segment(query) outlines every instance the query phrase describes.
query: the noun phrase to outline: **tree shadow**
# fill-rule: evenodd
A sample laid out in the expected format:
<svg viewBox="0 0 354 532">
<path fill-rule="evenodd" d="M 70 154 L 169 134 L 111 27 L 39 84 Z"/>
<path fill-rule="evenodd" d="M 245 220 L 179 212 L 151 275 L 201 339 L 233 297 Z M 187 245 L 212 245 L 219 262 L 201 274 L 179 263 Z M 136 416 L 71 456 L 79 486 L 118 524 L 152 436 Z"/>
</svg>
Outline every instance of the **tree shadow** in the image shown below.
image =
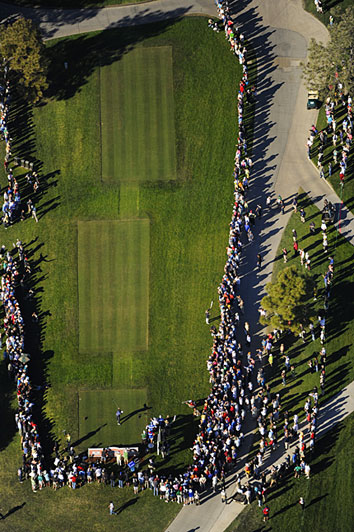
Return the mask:
<svg viewBox="0 0 354 532">
<path fill-rule="evenodd" d="M 173 19 L 149 24 L 149 18 L 141 14 L 131 20 L 132 27 L 116 28 L 114 24 L 109 28 L 96 34 L 82 34 L 69 38 L 64 38 L 59 41 L 49 45 L 48 52 L 50 60 L 48 79 L 49 87 L 46 94 L 49 99 L 65 100 L 74 96 L 88 81 L 93 72 L 97 69 L 111 64 L 122 59 L 125 54 L 132 50 L 140 43 L 151 37 L 160 35 L 173 25 L 187 12 L 183 9 L 177 9 Z M 46 105 L 44 100 L 41 105 Z"/>
<path fill-rule="evenodd" d="M 46 213 L 56 208 L 60 203 L 60 195 L 44 204 L 40 203 L 50 189 L 57 186 L 60 173 L 59 169 L 53 171 L 46 174 L 42 174 L 43 163 L 36 156 L 35 126 L 33 119 L 33 108 L 15 93 L 9 115 L 9 131 L 11 131 L 13 160 L 9 162 L 14 171 L 19 188 L 21 200 L 20 204 L 13 219 L 13 224 L 21 220 L 21 211 L 23 214 L 24 218 L 31 217 L 31 213 L 28 212 L 27 203 L 29 199 L 36 208 L 39 218 L 43 217 Z M 31 176 L 32 171 L 31 166 L 38 175 L 39 179 L 39 186 L 36 191 L 34 187 L 34 180 Z M 6 190 L 6 186 L 2 191 Z"/>
<path fill-rule="evenodd" d="M 55 438 L 53 428 L 55 423 L 46 415 L 46 399 L 47 391 L 50 386 L 49 371 L 49 362 L 55 353 L 51 350 L 47 350 L 43 351 L 43 346 L 46 329 L 46 323 L 47 317 L 51 315 L 49 310 L 45 311 L 41 308 L 41 293 L 43 289 L 40 285 L 47 276 L 42 274 L 41 264 L 45 259 L 42 254 L 37 258 L 35 258 L 36 254 L 42 247 L 44 243 L 37 243 L 38 237 L 29 244 L 24 244 L 24 253 L 27 258 L 31 270 L 30 274 L 24 275 L 23 280 L 17 289 L 17 294 L 25 326 L 25 351 L 30 353 L 31 358 L 29 364 L 29 374 L 32 385 L 32 391 L 34 399 L 33 416 L 38 424 L 44 456 L 48 456 L 52 451 Z"/>
<path fill-rule="evenodd" d="M 134 14 L 117 15 L 117 19 L 107 25 L 110 18 L 108 12 L 113 6 L 108 7 L 106 12 L 102 11 L 102 0 L 40 0 L 36 3 L 29 0 L 15 0 L 14 5 L 4 3 L 1 8 L 3 22 L 11 22 L 17 18 L 19 12 L 15 4 L 23 6 L 20 13 L 38 25 L 45 39 L 60 38 L 61 28 L 66 26 L 66 32 L 71 35 L 78 33 L 78 23 L 92 23 L 87 25 L 87 31 L 101 30 L 103 24 L 107 24 L 106 28 L 120 28 L 130 26 L 155 23 L 169 19 L 176 19 L 192 12 L 193 4 L 162 10 L 152 2 L 143 2 L 139 5 L 134 6 Z M 48 6 L 49 9 L 38 9 L 39 6 Z M 124 10 L 125 14 L 129 12 L 129 8 Z M 102 16 L 104 20 L 102 25 Z"/>
<path fill-rule="evenodd" d="M 324 11 L 328 11 L 333 8 L 340 5 L 342 2 L 342 0 L 324 0 L 323 5 L 323 7 Z"/>
</svg>

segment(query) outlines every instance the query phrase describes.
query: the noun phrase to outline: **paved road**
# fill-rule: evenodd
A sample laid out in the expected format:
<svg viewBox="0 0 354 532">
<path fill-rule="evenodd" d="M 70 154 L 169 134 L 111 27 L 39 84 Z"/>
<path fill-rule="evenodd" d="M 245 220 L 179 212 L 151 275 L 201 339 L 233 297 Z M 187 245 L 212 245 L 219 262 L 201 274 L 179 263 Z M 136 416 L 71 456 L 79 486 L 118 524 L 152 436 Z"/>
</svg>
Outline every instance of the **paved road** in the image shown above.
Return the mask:
<svg viewBox="0 0 354 532">
<path fill-rule="evenodd" d="M 300 0 L 234 0 L 233 8 L 240 26 L 252 43 L 257 55 L 258 67 L 258 99 L 255 120 L 255 144 L 254 149 L 255 171 L 250 194 L 251 204 L 264 203 L 264 193 L 272 193 L 275 197 L 279 194 L 289 202 L 301 185 L 321 208 L 325 196 L 338 206 L 338 199 L 325 181 L 319 179 L 318 173 L 306 156 L 306 141 L 308 129 L 316 120 L 316 112 L 306 111 L 306 91 L 301 81 L 300 63 L 306 56 L 309 39 L 313 37 L 324 42 L 328 39 L 327 30 L 319 21 L 304 11 Z M 22 9 L 0 3 L 0 17 L 4 18 L 20 12 L 38 22 L 46 39 L 61 37 L 79 33 L 146 23 L 193 14 L 216 15 L 213 0 L 156 0 L 150 3 L 109 8 L 64 10 L 54 9 Z M 265 284 L 270 280 L 273 263 L 282 232 L 291 214 L 289 207 L 285 215 L 280 216 L 273 210 L 265 211 L 262 222 L 257 229 L 254 243 L 246 249 L 242 267 L 241 294 L 246 303 L 246 318 L 252 325 L 257 323 L 259 302 L 264 293 Z M 207 495 L 200 507 L 184 507 L 168 528 L 168 532 L 222 532 L 244 507 L 239 504 L 222 505 L 219 494 L 215 497 Z M 333 399 L 321 415 L 322 431 L 327 430 L 354 409 L 354 384 L 343 390 L 339 397 Z M 344 235 L 354 244 L 354 218 L 344 207 L 342 211 Z M 255 267 L 258 250 L 264 255 L 265 263 L 260 273 Z M 232 477 L 228 481 L 228 495 L 233 494 Z M 260 330 L 254 328 L 254 348 Z M 251 435 L 249 430 L 245 451 L 251 443 Z M 280 459 L 281 450 L 271 460 Z"/>
<path fill-rule="evenodd" d="M 195 14 L 215 15 L 215 6 L 212 0 L 155 0 L 151 2 L 123 6 L 100 8 L 66 9 L 23 8 L 0 3 L 0 13 L 3 18 L 20 13 L 38 23 L 46 39 L 51 39 L 81 33 L 134 25 L 138 25 Z"/>
</svg>

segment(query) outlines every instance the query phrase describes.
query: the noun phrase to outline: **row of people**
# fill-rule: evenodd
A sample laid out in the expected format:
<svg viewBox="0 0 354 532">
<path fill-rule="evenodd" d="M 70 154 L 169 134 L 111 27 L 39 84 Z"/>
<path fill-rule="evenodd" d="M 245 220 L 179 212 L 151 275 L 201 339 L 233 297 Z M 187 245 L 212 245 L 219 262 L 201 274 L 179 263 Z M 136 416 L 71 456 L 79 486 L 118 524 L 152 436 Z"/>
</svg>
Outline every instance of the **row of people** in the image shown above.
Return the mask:
<svg viewBox="0 0 354 532">
<path fill-rule="evenodd" d="M 7 70 L 3 70 L 4 80 L 4 86 L 0 86 L 0 134 L 5 143 L 5 151 L 4 168 L 7 175 L 7 185 L 4 190 L 3 194 L 2 215 L 2 223 L 6 228 L 20 218 L 22 222 L 29 213 L 38 223 L 38 218 L 36 212 L 36 207 L 30 198 L 27 202 L 27 213 L 21 198 L 18 181 L 15 176 L 13 170 L 9 165 L 12 157 L 11 145 L 12 141 L 9 130 L 9 116 L 11 97 L 11 88 L 9 80 L 7 78 Z M 37 172 L 30 170 L 25 177 L 30 192 L 37 193 L 39 189 L 39 178 Z"/>
<path fill-rule="evenodd" d="M 217 4 L 218 14 L 224 28 L 225 36 L 229 43 L 233 53 L 237 56 L 243 72 L 237 94 L 237 111 L 238 133 L 233 173 L 234 187 L 234 201 L 223 277 L 218 288 L 218 300 L 220 312 L 220 321 L 218 329 L 213 326 L 211 330 L 213 345 L 207 363 L 212 389 L 203 406 L 200 418 L 199 430 L 193 445 L 193 461 L 189 473 L 189 482 L 191 486 L 198 485 L 201 479 L 205 478 L 208 485 L 214 488 L 223 480 L 227 471 L 236 464 L 244 438 L 243 425 L 247 408 L 252 408 L 258 400 L 253 392 L 253 375 L 256 362 L 248 352 L 245 362 L 239 338 L 239 313 L 244 314 L 244 304 L 239 291 L 241 281 L 239 271 L 244 245 L 244 236 L 248 242 L 253 240 L 253 228 L 257 219 L 262 213 L 261 205 L 257 205 L 257 213 L 253 213 L 248 206 L 247 197 L 252 171 L 252 161 L 247 152 L 247 133 L 244 119 L 247 106 L 253 101 L 254 91 L 249 88 L 247 49 L 244 36 L 237 27 L 231 15 L 227 1 L 219 1 Z M 244 330 L 245 345 L 251 346 L 251 333 L 249 324 L 245 321 Z"/>
<path fill-rule="evenodd" d="M 17 297 L 18 292 L 29 292 L 28 287 L 31 276 L 31 266 L 27 258 L 22 242 L 18 240 L 14 245 L 14 250 L 11 252 L 2 246 L 0 253 L 2 263 L 1 290 L 0 298 L 2 303 L 4 315 L 4 328 L 6 339 L 6 348 L 4 352 L 4 357 L 6 361 L 9 375 L 16 383 L 18 407 L 15 417 L 16 425 L 21 438 L 23 468 L 29 467 L 32 475 L 43 469 L 44 456 L 37 424 L 32 413 L 35 407 L 35 393 L 42 386 L 33 386 L 29 376 L 28 362 L 31 357 L 25 353 L 25 324 Z M 32 316 L 33 323 L 39 320 L 37 314 L 33 311 Z"/>
</svg>

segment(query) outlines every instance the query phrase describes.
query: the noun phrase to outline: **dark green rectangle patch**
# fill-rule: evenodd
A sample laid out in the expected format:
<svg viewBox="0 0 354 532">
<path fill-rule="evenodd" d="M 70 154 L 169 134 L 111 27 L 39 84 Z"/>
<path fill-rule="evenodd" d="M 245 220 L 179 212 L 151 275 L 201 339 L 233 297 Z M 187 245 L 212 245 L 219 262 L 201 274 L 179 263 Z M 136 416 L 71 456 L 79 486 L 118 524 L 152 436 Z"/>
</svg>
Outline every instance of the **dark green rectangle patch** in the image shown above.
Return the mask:
<svg viewBox="0 0 354 532">
<path fill-rule="evenodd" d="M 137 444 L 141 442 L 141 434 L 147 423 L 146 393 L 146 389 L 121 389 L 119 390 L 100 390 L 80 391 L 79 396 L 79 439 L 81 448 L 112 446 L 126 445 L 131 444 Z M 118 427 L 115 414 L 118 407 L 123 411 L 121 418 L 121 425 Z"/>
<path fill-rule="evenodd" d="M 136 219 L 123 221 L 92 221 L 78 222 L 78 276 L 79 298 L 79 353 L 96 353 L 147 349 L 148 343 L 149 276 L 150 234 L 150 224 L 148 219 Z"/>
<path fill-rule="evenodd" d="M 130 182 L 141 181 L 172 180 L 176 179 L 176 158 L 172 56 L 172 47 L 167 46 L 159 47 L 138 47 L 124 55 L 120 60 L 110 65 L 101 67 L 100 72 L 101 117 L 102 165 L 102 179 L 107 182 L 114 181 L 126 181 Z"/>
</svg>

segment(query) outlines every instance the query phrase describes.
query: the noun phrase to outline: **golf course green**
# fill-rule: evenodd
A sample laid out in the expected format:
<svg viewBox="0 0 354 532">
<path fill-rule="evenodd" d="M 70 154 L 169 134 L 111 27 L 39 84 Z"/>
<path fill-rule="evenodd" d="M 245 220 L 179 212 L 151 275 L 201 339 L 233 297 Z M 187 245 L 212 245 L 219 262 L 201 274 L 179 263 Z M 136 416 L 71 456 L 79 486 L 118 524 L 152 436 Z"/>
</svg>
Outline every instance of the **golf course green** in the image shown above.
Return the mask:
<svg viewBox="0 0 354 532">
<path fill-rule="evenodd" d="M 51 61 L 49 99 L 34 109 L 13 108 L 13 148 L 35 160 L 41 177 L 37 210 L 39 224 L 30 218 L 3 231 L 3 243 L 9 246 L 20 237 L 34 266 L 35 303 L 42 322 L 39 334 L 29 331 L 27 338 L 34 384 L 44 377 L 48 385 L 38 426 L 64 444 L 66 431 L 79 451 L 92 446 L 138 442 L 149 415 L 175 416 L 170 458 L 157 463 L 165 472 L 183 472 L 191 457 L 190 445 L 197 427 L 189 409 L 181 402 L 191 397 L 201 400 L 210 390 L 205 364 L 210 348 L 210 335 L 203 314 L 216 292 L 224 264 L 233 187 L 231 175 L 236 136 L 236 88 L 242 73 L 222 35 L 211 31 L 203 17 L 190 17 L 176 21 L 77 36 L 49 42 Z M 146 491 L 134 499 L 131 487 L 112 493 L 102 485 L 88 486 L 74 492 L 68 488 L 32 493 L 29 483 L 18 484 L 16 477 L 21 460 L 19 436 L 14 429 L 15 390 L 10 385 L 4 365 L 0 369 L 1 413 L 7 422 L 0 453 L 2 507 L 5 512 L 18 506 L 5 523 L 17 531 L 35 531 L 88 530 L 103 531 L 112 525 L 107 506 L 114 496 L 127 508 L 118 517 L 121 530 L 162 531 L 180 508 L 176 505 L 167 505 Z M 118 427 L 115 418 L 116 403 L 124 412 L 122 425 Z M 24 171 L 17 171 L 19 183 L 24 182 Z"/>
</svg>

